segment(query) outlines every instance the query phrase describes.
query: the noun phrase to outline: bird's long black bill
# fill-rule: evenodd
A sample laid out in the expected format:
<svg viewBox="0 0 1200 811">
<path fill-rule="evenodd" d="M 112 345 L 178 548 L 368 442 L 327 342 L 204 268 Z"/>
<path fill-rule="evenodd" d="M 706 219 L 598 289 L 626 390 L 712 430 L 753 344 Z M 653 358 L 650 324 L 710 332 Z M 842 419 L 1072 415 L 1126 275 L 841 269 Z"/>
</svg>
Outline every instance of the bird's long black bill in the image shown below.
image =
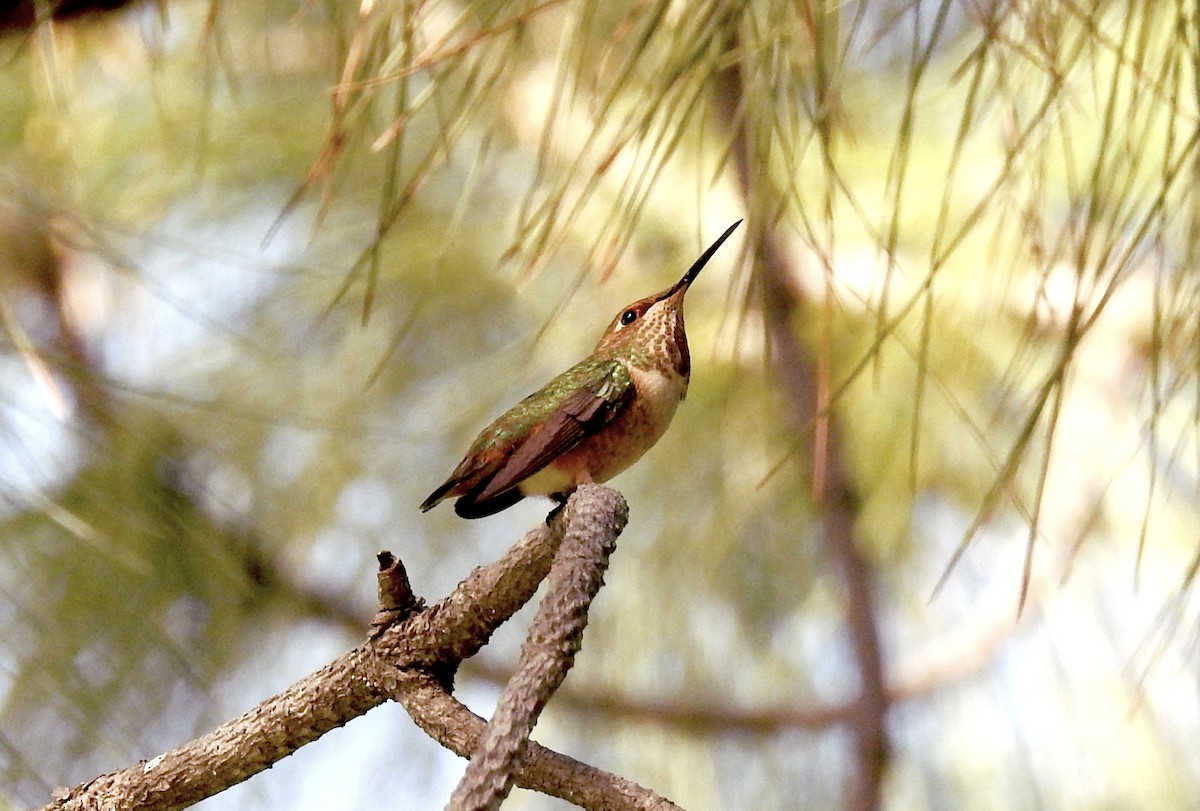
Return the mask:
<svg viewBox="0 0 1200 811">
<path fill-rule="evenodd" d="M 690 286 L 703 268 L 721 246 L 744 220 L 739 220 L 729 226 L 726 230 L 693 264 L 680 280 L 660 297 L 666 298 Z"/>
</svg>

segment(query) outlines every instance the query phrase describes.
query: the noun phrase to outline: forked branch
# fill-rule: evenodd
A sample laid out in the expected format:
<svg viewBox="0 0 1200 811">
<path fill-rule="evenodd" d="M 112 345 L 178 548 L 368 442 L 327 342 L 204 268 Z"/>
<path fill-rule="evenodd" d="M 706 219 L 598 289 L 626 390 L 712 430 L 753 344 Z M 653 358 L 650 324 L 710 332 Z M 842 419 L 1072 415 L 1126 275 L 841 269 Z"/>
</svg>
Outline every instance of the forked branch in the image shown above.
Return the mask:
<svg viewBox="0 0 1200 811">
<path fill-rule="evenodd" d="M 428 608 L 411 592 L 401 566 L 389 555 L 381 556 L 381 607 L 367 641 L 234 720 L 184 745 L 126 769 L 103 775 L 71 789 L 60 789 L 43 811 L 179 810 L 244 781 L 312 741 L 389 700 L 402 702 L 419 726 L 452 750 L 467 757 L 484 732 L 484 722 L 453 698 L 449 682 L 459 663 L 479 651 L 497 628 L 531 598 L 553 564 L 563 572 L 549 594 L 566 595 L 566 604 L 550 611 L 555 617 L 574 617 L 575 631 L 547 629 L 536 620 L 528 655 L 542 662 L 539 644 L 577 645 L 589 602 L 596 589 L 615 539 L 625 524 L 627 508 L 619 493 L 596 484 L 582 487 L 557 514 L 522 538 L 498 562 L 474 570 L 447 598 Z M 521 698 L 516 717 L 528 748 L 507 760 L 508 782 L 555 796 L 589 809 L 668 809 L 676 807 L 642 787 L 526 741 L 529 727 L 570 664 L 573 650 L 551 655 L 546 673 L 531 680 L 533 700 Z M 554 563 L 564 536 L 573 552 L 561 563 Z M 580 555 L 594 555 L 590 562 L 581 562 Z"/>
</svg>

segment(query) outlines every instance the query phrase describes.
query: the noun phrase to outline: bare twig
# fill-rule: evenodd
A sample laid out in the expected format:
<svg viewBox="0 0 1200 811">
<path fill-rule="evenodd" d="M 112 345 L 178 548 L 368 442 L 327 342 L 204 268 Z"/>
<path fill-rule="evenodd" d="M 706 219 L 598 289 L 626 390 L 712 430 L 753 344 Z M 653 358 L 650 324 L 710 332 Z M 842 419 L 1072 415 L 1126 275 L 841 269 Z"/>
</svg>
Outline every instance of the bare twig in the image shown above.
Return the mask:
<svg viewBox="0 0 1200 811">
<path fill-rule="evenodd" d="M 379 571 L 377 575 L 379 609 L 371 622 L 371 638 L 375 638 L 382 634 L 389 626 L 424 608 L 424 601 L 413 593 L 407 572 L 401 560 L 387 551 L 378 554 Z"/>
</svg>

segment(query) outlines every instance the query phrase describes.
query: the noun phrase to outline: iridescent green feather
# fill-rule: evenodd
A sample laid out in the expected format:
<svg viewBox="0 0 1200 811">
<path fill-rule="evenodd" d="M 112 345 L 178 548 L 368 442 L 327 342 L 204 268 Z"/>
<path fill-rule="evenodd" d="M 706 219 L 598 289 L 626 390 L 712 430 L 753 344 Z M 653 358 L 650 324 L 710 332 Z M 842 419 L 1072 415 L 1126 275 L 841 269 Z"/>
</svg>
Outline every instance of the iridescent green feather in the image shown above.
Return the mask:
<svg viewBox="0 0 1200 811">
<path fill-rule="evenodd" d="M 603 383 L 607 382 L 605 400 L 614 401 L 618 399 L 633 385 L 629 373 L 623 364 L 616 360 L 588 358 L 578 363 L 552 380 L 544 387 L 524 399 L 496 420 L 478 436 L 467 453 L 469 457 L 512 441 L 527 434 L 557 408 L 564 399 L 577 390 L 587 387 L 597 392 Z"/>
</svg>

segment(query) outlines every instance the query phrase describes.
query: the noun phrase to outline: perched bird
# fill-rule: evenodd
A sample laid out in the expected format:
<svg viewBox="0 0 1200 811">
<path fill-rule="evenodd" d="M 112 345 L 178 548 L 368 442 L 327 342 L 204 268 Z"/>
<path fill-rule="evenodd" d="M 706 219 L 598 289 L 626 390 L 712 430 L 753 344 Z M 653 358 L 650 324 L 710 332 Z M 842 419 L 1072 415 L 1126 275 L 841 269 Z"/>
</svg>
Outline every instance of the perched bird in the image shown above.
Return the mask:
<svg viewBox="0 0 1200 811">
<path fill-rule="evenodd" d="M 730 226 L 672 287 L 624 307 L 604 332 L 592 353 L 499 417 L 479 434 L 449 478 L 419 506 L 426 512 L 444 499 L 456 497 L 455 512 L 466 519 L 493 515 L 529 495 L 549 495 L 561 501 L 582 483 L 607 481 L 633 464 L 662 437 L 688 387 L 691 366 L 684 322 L 683 304 L 686 292 L 710 258 L 739 225 L 741 220 Z"/>
</svg>

